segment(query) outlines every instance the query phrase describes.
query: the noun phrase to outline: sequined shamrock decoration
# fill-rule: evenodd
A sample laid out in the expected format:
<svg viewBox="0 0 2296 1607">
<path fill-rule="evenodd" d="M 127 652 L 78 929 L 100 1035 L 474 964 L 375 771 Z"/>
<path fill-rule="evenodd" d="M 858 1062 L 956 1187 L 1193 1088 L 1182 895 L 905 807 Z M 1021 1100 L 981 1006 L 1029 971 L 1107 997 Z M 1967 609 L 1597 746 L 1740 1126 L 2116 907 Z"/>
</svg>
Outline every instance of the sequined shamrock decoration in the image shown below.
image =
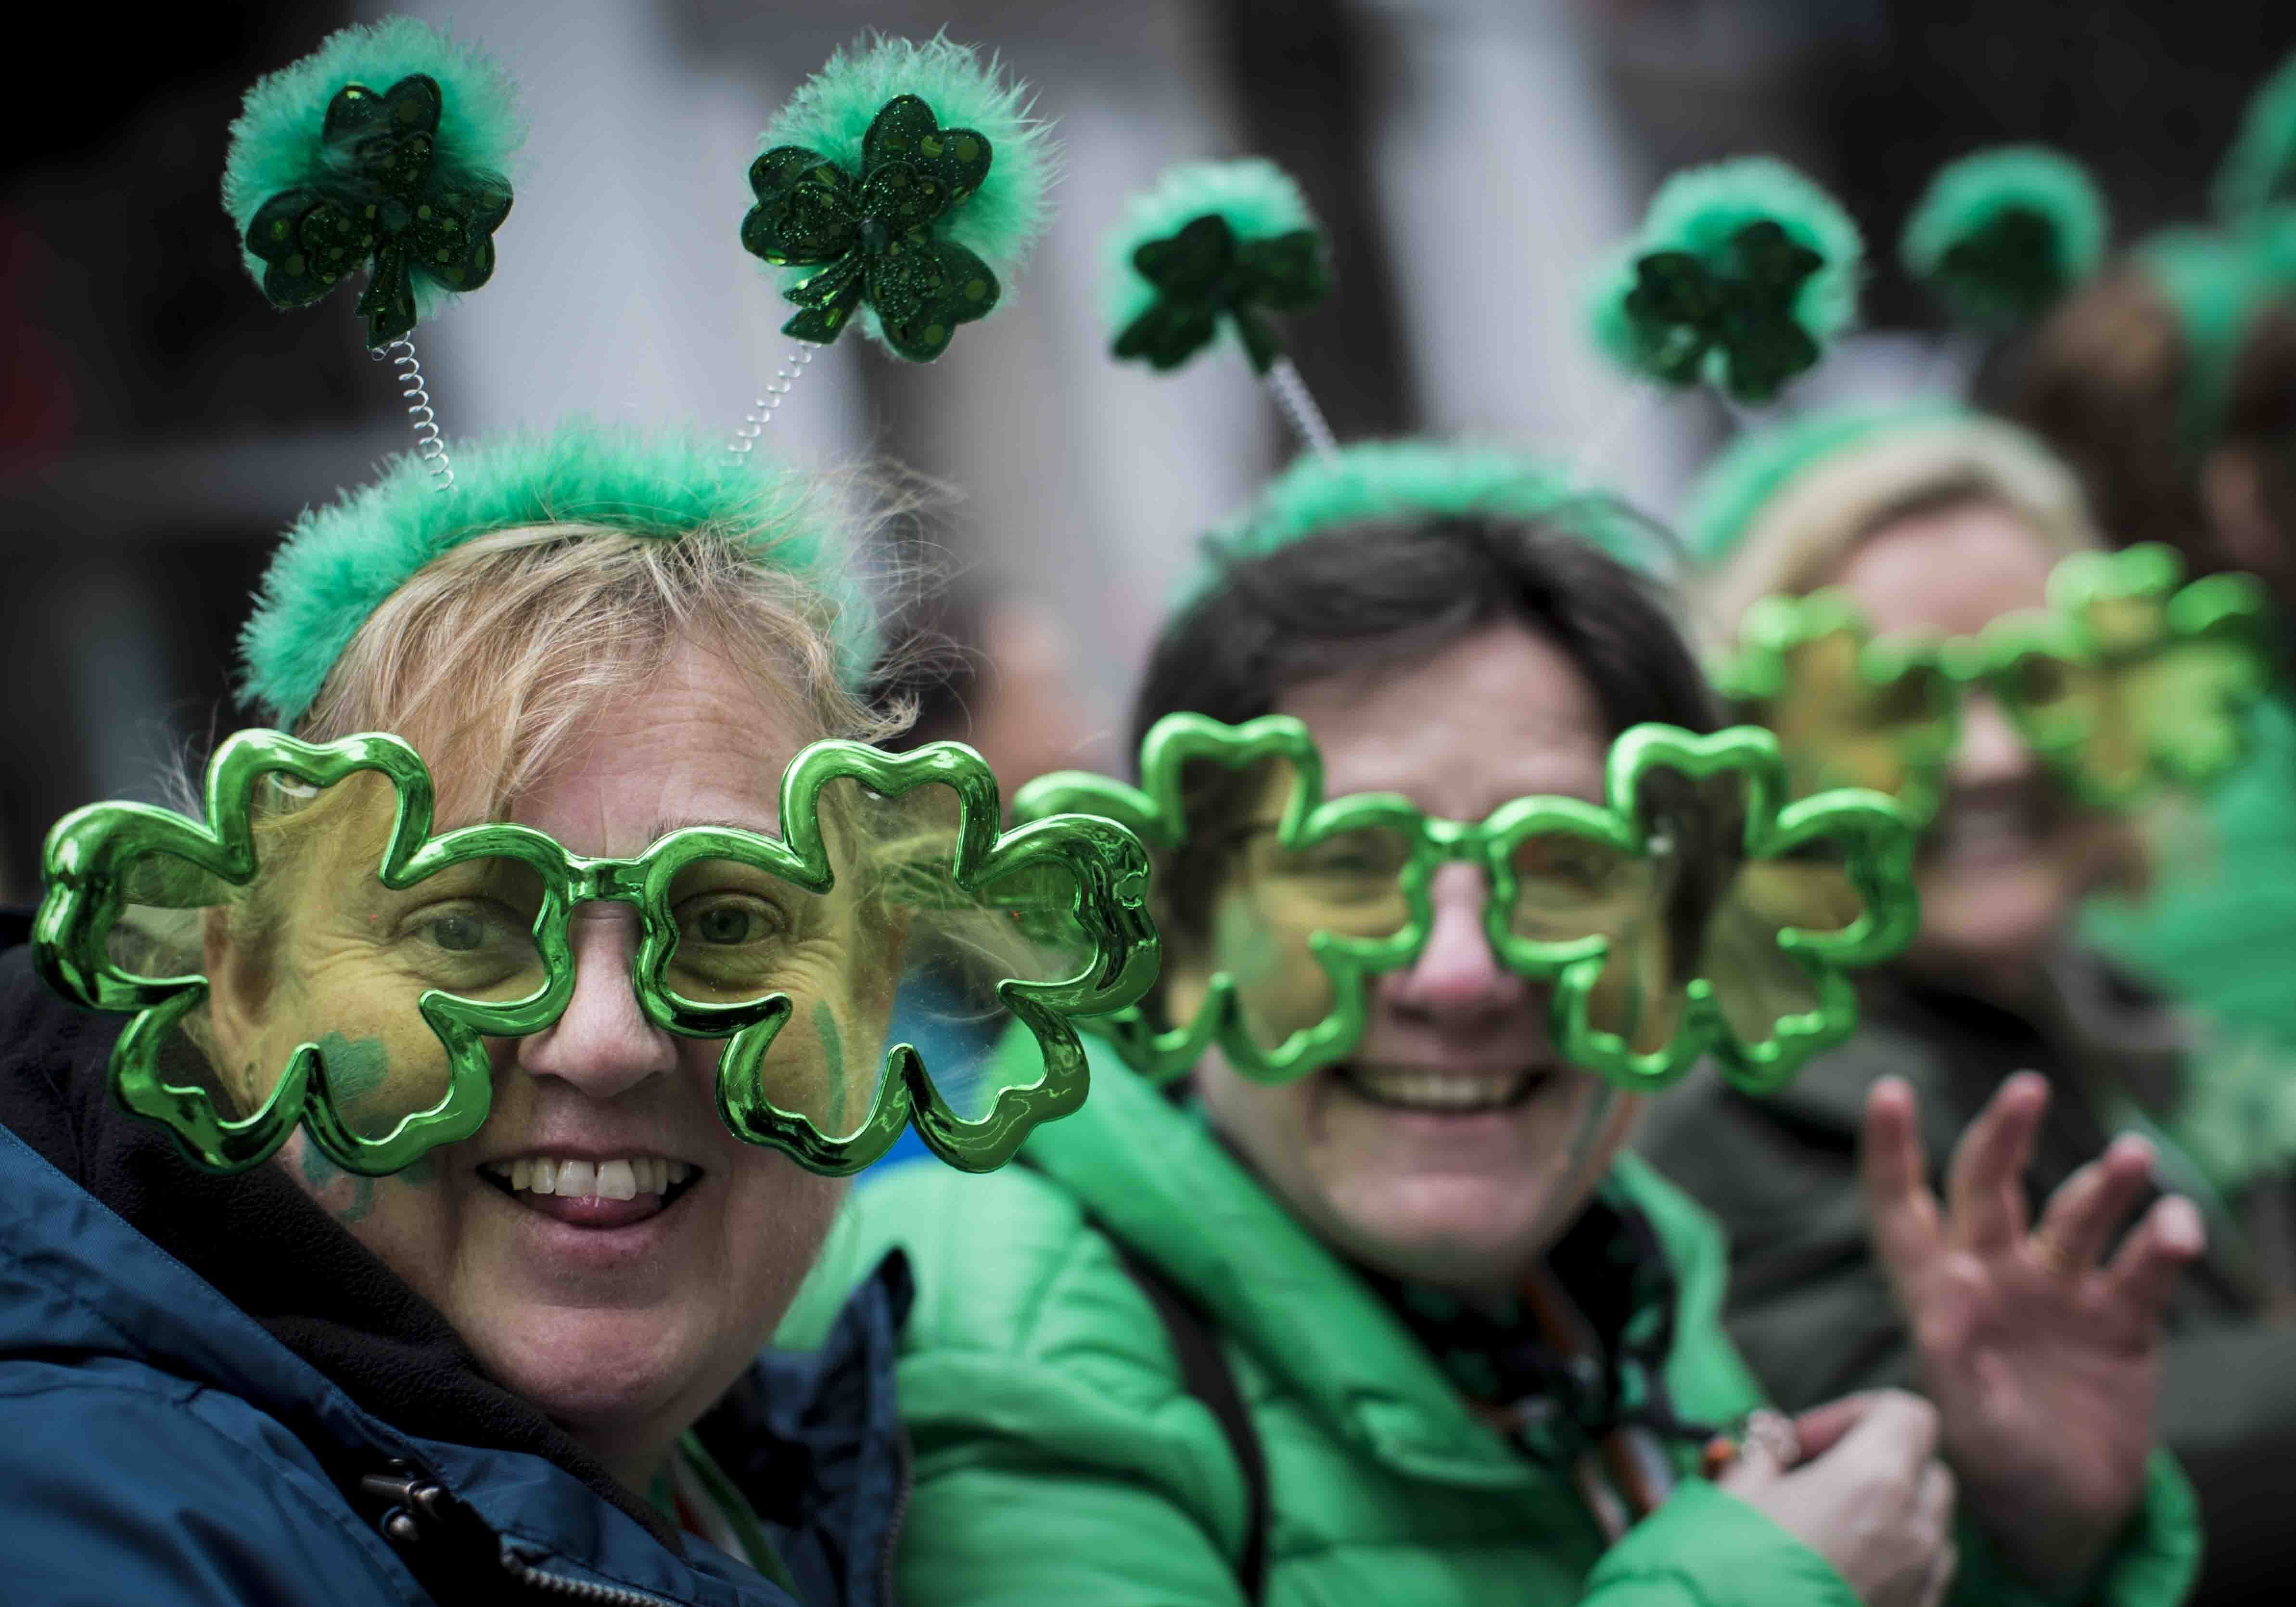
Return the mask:
<svg viewBox="0 0 2296 1607">
<path fill-rule="evenodd" d="M 1118 334 L 1111 350 L 1119 359 L 1144 359 L 1159 371 L 1177 368 L 1213 339 L 1224 324 L 1235 331 L 1256 372 L 1265 375 L 1283 352 L 1265 314 L 1309 311 L 1329 294 L 1331 283 L 1321 236 L 1307 221 L 1269 235 L 1242 234 L 1229 217 L 1216 210 L 1193 217 L 1172 234 L 1142 242 L 1130 253 L 1130 266 L 1152 291 L 1152 299 Z"/>
<path fill-rule="evenodd" d="M 1298 370 L 1286 355 L 1267 315 L 1303 313 L 1323 303 L 1332 289 L 1324 240 L 1296 183 L 1273 162 L 1258 159 L 1177 164 L 1128 203 L 1124 218 L 1105 238 L 1107 321 L 1113 355 L 1119 360 L 1142 359 L 1159 373 L 1176 370 L 1229 331 L 1305 446 L 1321 455 L 1335 452 L 1339 444 Z"/>
<path fill-rule="evenodd" d="M 268 265 L 261 284 L 266 297 L 283 310 L 308 306 L 324 296 L 354 270 L 367 268 L 371 277 L 356 307 L 367 324 L 367 344 L 379 347 L 410 333 L 417 320 L 413 276 L 418 270 L 455 292 L 477 289 L 489 279 L 495 265 L 494 232 L 509 214 L 512 196 L 508 182 L 488 175 L 443 175 L 435 159 L 442 97 L 436 80 L 415 74 L 379 93 L 357 84 L 340 90 L 328 107 L 323 134 L 326 167 L 334 177 L 328 189 L 298 188 L 282 192 L 262 205 L 246 233 L 246 247 Z"/>
<path fill-rule="evenodd" d="M 946 350 L 957 326 L 985 317 L 996 304 L 1000 286 L 988 264 L 964 245 L 934 235 L 933 226 L 972 195 L 990 171 L 994 155 L 988 138 L 974 130 L 940 128 L 930 106 L 913 95 L 889 101 L 866 131 L 859 175 L 849 175 L 828 158 L 798 146 L 778 146 L 756 159 L 749 177 L 757 202 L 742 226 L 742 247 L 770 265 L 816 268 L 783 293 L 802 309 L 782 326 L 787 336 L 818 343 L 832 342 L 864 301 L 878 314 L 890 348 L 910 361 L 930 361 Z"/>
<path fill-rule="evenodd" d="M 314 54 L 256 85 L 235 124 L 225 181 L 226 205 L 241 235 L 250 270 L 271 304 L 283 309 L 310 306 L 360 269 L 370 276 L 357 302 L 370 347 L 380 348 L 409 335 L 430 296 L 472 291 L 488 283 L 496 260 L 494 235 L 511 210 L 512 188 L 502 169 L 521 137 L 510 83 L 496 66 L 420 22 L 403 18 L 335 33 Z"/>
<path fill-rule="evenodd" d="M 792 340 L 827 345 L 857 321 L 904 359 L 929 362 L 946 350 L 957 327 L 989 315 L 1040 225 L 1049 163 L 1042 125 L 1026 116 L 1022 95 L 965 47 L 939 37 L 922 45 L 891 39 L 832 60 L 802 88 L 767 132 L 748 176 L 755 203 L 742 221 L 743 249 L 783 273 L 783 294 L 800 309 L 781 328 Z"/>
<path fill-rule="evenodd" d="M 1094 1022 L 1145 1076 L 1181 1075 L 1213 1044 L 1242 1075 L 1273 1084 L 1347 1060 L 1365 1031 L 1371 976 L 1411 965 L 1431 933 L 1430 880 L 1447 860 L 1476 864 L 1487 878 L 1486 935 L 1504 964 L 1553 985 L 1554 1039 L 1571 1061 L 1628 1090 L 1664 1085 L 1709 1052 L 1741 1086 L 1769 1089 L 1855 1027 L 1855 1000 L 1841 968 L 1885 960 L 1909 941 L 1915 922 L 1911 830 L 1886 798 L 1847 789 L 1789 804 L 1775 738 L 1751 727 L 1702 738 L 1664 725 L 1636 726 L 1612 746 L 1604 803 L 1550 796 L 1516 799 L 1479 823 L 1431 819 L 1392 793 L 1324 799 L 1319 756 L 1304 724 L 1273 715 L 1234 727 L 1184 713 L 1160 721 L 1143 743 L 1141 789 L 1075 772 L 1038 779 L 1016 798 L 1015 813 L 1086 807 L 1127 821 L 1167 857 L 1167 896 L 1194 900 L 1185 919 L 1212 955 L 1208 977 L 1167 977 L 1155 1018 L 1144 1009 Z M 1193 841 L 1187 812 L 1212 799 L 1227 827 L 1214 842 Z"/>
<path fill-rule="evenodd" d="M 395 1172 L 484 1125 L 496 1067 L 487 1041 L 529 1036 L 556 1023 L 575 989 L 569 928 L 576 906 L 602 900 L 635 905 L 641 935 L 629 979 L 647 1020 L 680 1037 L 721 1040 L 717 1099 L 729 1129 L 823 1173 L 849 1173 L 877 1157 L 911 1120 L 937 1154 L 967 1170 L 1001 1165 L 1032 1127 L 1080 1103 L 1086 1071 L 1070 1018 L 1133 1003 L 1153 980 L 1158 942 L 1144 912 L 1145 850 L 1121 825 L 1065 816 L 1000 835 L 994 777 L 972 750 L 944 743 L 895 757 L 852 742 L 817 743 L 794 759 L 782 779 L 783 839 L 719 826 L 673 830 L 632 859 L 586 859 L 523 825 L 488 823 L 432 835 L 432 779 L 411 747 L 387 735 L 311 745 L 270 731 L 242 731 L 217 750 L 204 789 L 209 825 L 133 803 L 93 804 L 60 821 L 46 846 L 47 891 L 35 924 L 34 961 L 51 986 L 86 1007 L 135 1013 L 111 1057 L 114 1092 L 129 1112 L 163 1126 L 199 1166 L 236 1172 L 271 1156 L 299 1124 L 319 1151 L 362 1176 Z M 848 1045 L 873 1042 L 905 952 L 972 958 L 998 974 L 988 992 L 1031 1034 L 1041 1053 L 1035 1071 L 955 1108 L 910 1046 L 887 1045 L 873 1084 L 849 1076 Z M 260 958 L 280 985 L 252 996 L 203 972 L 204 933 Z M 955 814 L 897 808 L 907 796 L 946 792 Z M 1040 955 L 1021 930 L 1059 939 Z"/>
<path fill-rule="evenodd" d="M 2103 198 L 2083 168 L 2059 152 L 2038 146 L 2009 146 L 1973 153 L 1941 168 L 1908 218 L 1901 239 L 1901 255 L 1912 276 L 1927 284 L 1960 322 L 1997 334 L 2033 322 L 2097 268 L 2103 253 L 2107 227 Z"/>
<path fill-rule="evenodd" d="M 1661 187 L 1636 238 L 1619 254 L 1597 286 L 1593 312 L 1597 340 L 1613 357 L 1636 371 L 1677 387 L 1708 382 L 1739 401 L 1766 404 L 1792 379 L 1816 365 L 1827 342 L 1854 318 L 1862 243 L 1854 224 L 1824 192 L 1782 163 L 1758 157 L 1685 171 Z"/>
</svg>

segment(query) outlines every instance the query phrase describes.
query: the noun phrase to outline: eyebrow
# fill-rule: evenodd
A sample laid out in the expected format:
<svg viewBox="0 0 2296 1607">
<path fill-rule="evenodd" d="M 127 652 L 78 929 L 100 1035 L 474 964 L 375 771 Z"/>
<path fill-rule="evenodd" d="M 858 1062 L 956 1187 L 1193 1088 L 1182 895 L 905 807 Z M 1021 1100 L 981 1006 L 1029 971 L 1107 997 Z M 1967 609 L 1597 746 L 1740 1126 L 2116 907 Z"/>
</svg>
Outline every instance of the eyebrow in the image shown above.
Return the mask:
<svg viewBox="0 0 2296 1607">
<path fill-rule="evenodd" d="M 676 830 L 698 828 L 730 830 L 779 839 L 781 836 L 778 824 L 764 825 L 722 817 L 688 817 L 672 820 L 659 816 L 650 828 L 646 839 L 649 844 L 658 841 Z"/>
</svg>

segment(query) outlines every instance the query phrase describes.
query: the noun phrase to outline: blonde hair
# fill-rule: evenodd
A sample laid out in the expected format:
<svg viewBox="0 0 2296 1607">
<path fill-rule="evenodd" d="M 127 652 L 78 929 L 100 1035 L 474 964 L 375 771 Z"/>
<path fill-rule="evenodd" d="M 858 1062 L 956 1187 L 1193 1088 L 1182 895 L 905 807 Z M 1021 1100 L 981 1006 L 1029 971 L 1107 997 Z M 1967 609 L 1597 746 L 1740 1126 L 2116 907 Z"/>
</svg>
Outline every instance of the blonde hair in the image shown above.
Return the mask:
<svg viewBox="0 0 2296 1607">
<path fill-rule="evenodd" d="M 2027 433 L 1998 421 L 1964 415 L 1936 414 L 1874 431 L 1814 458 L 1754 509 L 1730 552 L 1714 563 L 1693 590 L 1703 622 L 1716 643 L 1730 642 L 1747 607 L 1767 595 L 1804 595 L 1829 584 L 1859 543 L 1911 514 L 1963 502 L 1997 503 L 2016 515 L 2057 556 L 2105 546 L 2072 473 Z"/>
<path fill-rule="evenodd" d="M 872 741 L 902 728 L 904 714 L 873 712 L 840 681 L 832 631 L 839 605 L 800 576 L 759 564 L 737 534 L 702 527 L 674 540 L 578 523 L 505 529 L 470 540 L 427 565 L 375 608 L 335 663 L 295 733 L 307 740 L 329 741 L 360 730 L 389 730 L 406 740 L 494 814 L 542 780 L 601 703 L 649 685 L 681 646 L 698 645 L 719 655 L 760 703 L 793 721 L 805 741 L 830 736 Z"/>
</svg>

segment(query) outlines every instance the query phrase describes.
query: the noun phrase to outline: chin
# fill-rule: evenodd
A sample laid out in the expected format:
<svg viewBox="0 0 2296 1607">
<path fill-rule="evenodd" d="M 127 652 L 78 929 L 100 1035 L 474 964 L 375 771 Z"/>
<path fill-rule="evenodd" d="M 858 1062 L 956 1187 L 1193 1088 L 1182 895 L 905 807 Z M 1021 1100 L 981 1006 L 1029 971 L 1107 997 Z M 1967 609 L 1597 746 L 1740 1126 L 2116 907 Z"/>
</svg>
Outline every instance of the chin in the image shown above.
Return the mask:
<svg viewBox="0 0 2296 1607">
<path fill-rule="evenodd" d="M 660 1413 L 681 1395 L 699 1391 L 714 1397 L 732 1379 L 711 1380 L 703 1376 L 712 1360 L 695 1341 L 655 1314 L 627 1309 L 526 1310 L 512 1332 L 498 1323 L 484 1336 L 468 1336 L 483 1365 L 499 1382 L 586 1439 L 619 1423 L 643 1422 Z"/>
<path fill-rule="evenodd" d="M 1546 1218 L 1563 1183 L 1559 1169 L 1544 1173 L 1529 1169 L 1486 1174 L 1449 1172 L 1361 1178 L 1331 1201 L 1346 1247 L 1358 1258 L 1392 1275 L 1431 1283 L 1467 1286 L 1508 1282 L 1521 1276 L 1545 1247 Z"/>
</svg>

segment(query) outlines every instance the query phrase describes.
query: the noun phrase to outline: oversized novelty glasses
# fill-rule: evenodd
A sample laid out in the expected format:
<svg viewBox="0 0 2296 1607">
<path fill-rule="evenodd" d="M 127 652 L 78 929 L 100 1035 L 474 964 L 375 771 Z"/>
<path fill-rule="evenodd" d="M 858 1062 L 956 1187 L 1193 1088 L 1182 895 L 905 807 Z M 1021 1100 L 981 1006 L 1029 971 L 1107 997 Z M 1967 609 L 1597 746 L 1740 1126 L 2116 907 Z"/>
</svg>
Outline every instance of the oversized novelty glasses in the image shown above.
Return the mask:
<svg viewBox="0 0 2296 1607">
<path fill-rule="evenodd" d="M 1541 795 L 1513 800 L 1479 823 L 1433 819 L 1392 793 L 1324 798 L 1320 754 L 1303 723 L 1282 715 L 1234 726 L 1181 713 L 1159 721 L 1143 743 L 1140 788 L 1077 771 L 1039 778 L 1015 798 L 1021 819 L 1079 810 L 1126 821 L 1167 859 L 1158 881 L 1168 930 L 1200 935 L 1209 948 L 1200 995 L 1169 975 L 1155 1015 L 1136 1007 L 1091 1022 L 1143 1074 L 1160 1080 L 1185 1073 L 1214 1042 L 1242 1075 L 1279 1083 L 1348 1058 L 1365 1032 L 1369 977 L 1412 965 L 1431 931 L 1431 878 L 1447 860 L 1477 864 L 1488 880 L 1484 935 L 1505 966 L 1552 986 L 1553 1038 L 1568 1059 L 1621 1086 L 1643 1090 L 1673 1081 L 1710 1051 L 1740 1086 L 1773 1088 L 1855 1027 L 1854 995 L 1841 968 L 1886 960 L 1910 940 L 1918 915 L 1910 879 L 1913 834 L 1893 805 L 1873 792 L 1836 791 L 1782 807 L 1786 779 L 1774 738 L 1751 727 L 1702 737 L 1660 724 L 1634 727 L 1611 746 L 1603 803 Z"/>
<path fill-rule="evenodd" d="M 2227 771 L 2244 753 L 2246 713 L 2269 682 L 2264 594 L 2249 576 L 2217 574 L 2181 586 L 2182 564 L 2171 548 L 2148 543 L 2115 554 L 2079 554 L 2062 561 L 2050 574 L 2047 609 L 2002 616 L 1975 638 L 1875 640 L 1856 606 L 1836 590 L 1761 599 L 1745 614 L 1738 655 L 1716 678 L 1725 693 L 1777 734 L 1797 794 L 1849 785 L 1894 795 L 1917 824 L 1934 815 L 1958 739 L 1962 703 L 1972 688 L 1990 692 L 2033 751 L 2078 798 L 2103 808 L 2131 808 L 2166 787 L 2204 787 Z"/>
<path fill-rule="evenodd" d="M 386 734 L 313 745 L 262 730 L 239 732 L 217 748 L 205 777 L 205 825 L 149 805 L 106 802 L 70 814 L 50 834 L 34 955 L 48 983 L 84 1007 L 134 1013 L 111 1059 L 115 1092 L 128 1111 L 166 1127 L 198 1164 L 228 1173 L 261 1162 L 300 1124 L 319 1150 L 350 1172 L 381 1175 L 477 1132 L 487 1118 L 499 1042 L 555 1030 L 576 992 L 576 910 L 628 906 L 627 977 L 646 1021 L 683 1039 L 722 1040 L 714 1084 L 719 1117 L 739 1139 L 782 1150 L 816 1173 L 848 1174 L 882 1155 L 908 1122 L 946 1162 L 972 1171 L 1001 1165 L 1037 1124 L 1078 1108 L 1087 1074 L 1070 1018 L 1133 1005 L 1153 981 L 1160 945 L 1145 911 L 1147 853 L 1128 828 L 1109 820 L 1056 815 L 1000 835 L 994 775 L 971 749 L 943 742 L 897 757 L 848 741 L 818 742 L 796 755 L 781 780 L 779 838 L 717 824 L 672 830 L 632 859 L 585 859 L 525 826 L 491 822 L 432 835 L 433 781 L 413 748 Z M 920 1012 L 980 1026 L 1017 1019 L 1038 1048 L 1019 1066 L 938 1079 L 909 1043 L 890 1042 L 898 990 L 908 1026 Z"/>
</svg>

